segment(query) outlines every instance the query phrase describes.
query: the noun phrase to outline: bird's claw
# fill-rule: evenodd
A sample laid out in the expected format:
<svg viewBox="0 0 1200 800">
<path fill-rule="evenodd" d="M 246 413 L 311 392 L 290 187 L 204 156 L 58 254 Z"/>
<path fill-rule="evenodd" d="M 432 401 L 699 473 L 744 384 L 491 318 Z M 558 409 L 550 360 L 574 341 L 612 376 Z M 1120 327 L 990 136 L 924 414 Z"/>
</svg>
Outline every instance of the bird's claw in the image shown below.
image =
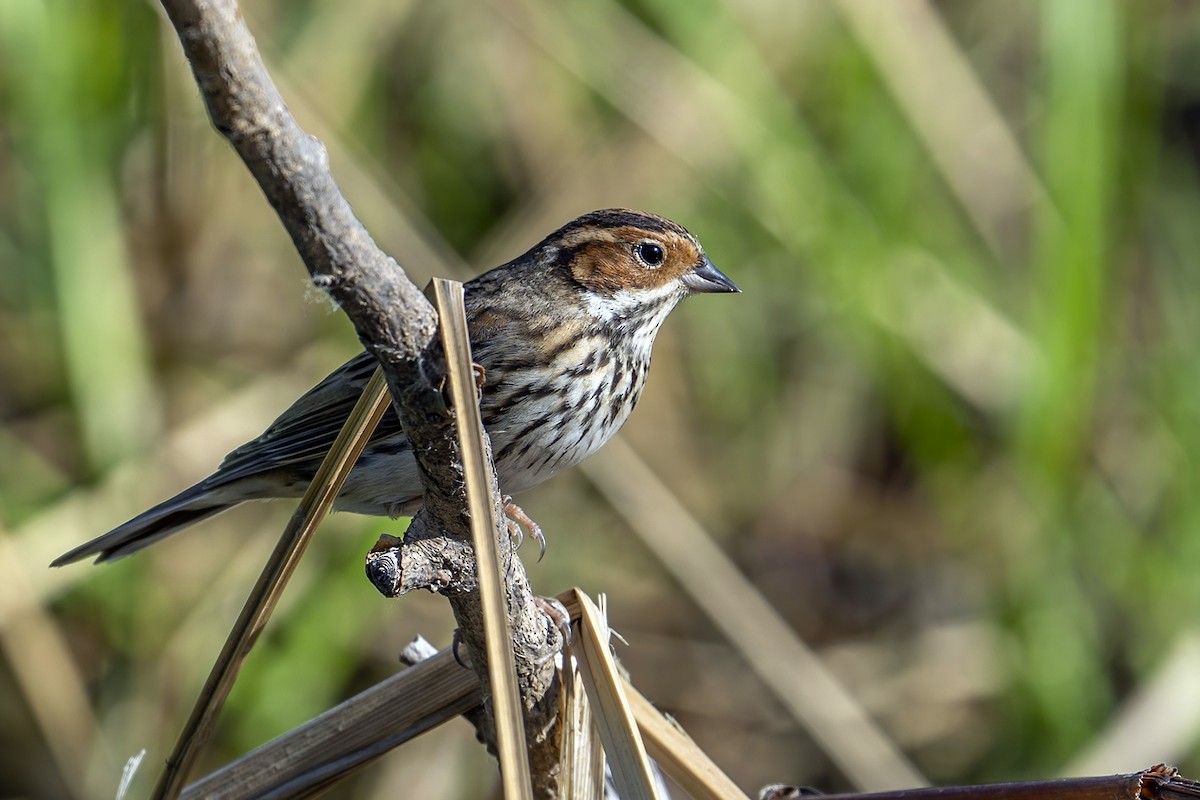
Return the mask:
<svg viewBox="0 0 1200 800">
<path fill-rule="evenodd" d="M 462 634 L 461 629 L 457 628 L 453 632 L 451 646 L 452 654 L 457 664 L 461 667 L 466 668 L 471 668 L 468 664 L 463 661 L 460 650 L 464 640 Z"/>
<path fill-rule="evenodd" d="M 515 542 L 515 546 L 519 548 L 523 540 L 522 526 L 539 545 L 540 550 L 538 559 L 539 563 L 545 555 L 547 545 L 545 537 L 539 525 L 535 522 L 518 506 L 512 500 L 511 496 L 506 495 L 502 497 L 503 505 L 503 510 L 507 519 L 508 530 Z"/>
<path fill-rule="evenodd" d="M 486 369 L 481 365 L 473 361 L 471 365 L 476 391 L 477 399 L 482 399 L 482 395 L 486 380 Z M 443 397 L 443 402 L 449 407 L 452 405 L 447 396 L 447 385 L 448 381 L 447 377 L 443 375 L 438 383 L 437 390 Z"/>
<path fill-rule="evenodd" d="M 543 612 L 561 636 L 563 647 L 571 642 L 572 636 L 571 619 L 569 613 L 563 603 L 556 598 L 534 595 L 533 600 L 534 605 Z M 561 648 L 555 652 L 559 652 Z"/>
</svg>

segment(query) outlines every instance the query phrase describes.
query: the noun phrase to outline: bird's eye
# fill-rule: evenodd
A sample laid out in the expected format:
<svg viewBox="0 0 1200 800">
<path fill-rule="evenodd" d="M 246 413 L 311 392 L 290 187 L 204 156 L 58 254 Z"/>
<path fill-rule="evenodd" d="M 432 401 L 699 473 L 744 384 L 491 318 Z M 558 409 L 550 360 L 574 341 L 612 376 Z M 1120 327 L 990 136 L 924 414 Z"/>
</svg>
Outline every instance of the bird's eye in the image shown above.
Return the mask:
<svg viewBox="0 0 1200 800">
<path fill-rule="evenodd" d="M 648 267 L 655 268 L 661 265 L 665 258 L 665 252 L 662 246 L 655 242 L 651 241 L 642 241 L 636 245 L 635 251 L 638 258 L 641 261 Z"/>
</svg>

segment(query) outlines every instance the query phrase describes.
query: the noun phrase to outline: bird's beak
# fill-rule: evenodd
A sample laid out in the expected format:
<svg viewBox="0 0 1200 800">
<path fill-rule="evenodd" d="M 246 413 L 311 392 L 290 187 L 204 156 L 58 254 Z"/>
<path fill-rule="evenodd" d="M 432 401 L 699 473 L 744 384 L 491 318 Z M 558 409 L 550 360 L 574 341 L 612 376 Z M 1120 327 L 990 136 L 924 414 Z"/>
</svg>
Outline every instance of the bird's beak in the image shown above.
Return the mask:
<svg viewBox="0 0 1200 800">
<path fill-rule="evenodd" d="M 682 276 L 682 281 L 691 291 L 699 293 L 737 293 L 741 290 L 725 275 L 720 271 L 704 256 L 699 264 L 690 271 Z"/>
</svg>

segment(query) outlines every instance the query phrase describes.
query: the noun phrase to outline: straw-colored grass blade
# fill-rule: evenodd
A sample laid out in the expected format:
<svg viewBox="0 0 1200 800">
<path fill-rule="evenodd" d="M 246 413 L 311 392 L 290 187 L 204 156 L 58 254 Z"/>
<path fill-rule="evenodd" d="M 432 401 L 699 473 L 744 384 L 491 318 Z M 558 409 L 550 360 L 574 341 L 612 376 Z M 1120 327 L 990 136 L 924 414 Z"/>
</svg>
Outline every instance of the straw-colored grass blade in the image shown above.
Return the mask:
<svg viewBox="0 0 1200 800">
<path fill-rule="evenodd" d="M 286 797 L 306 796 L 328 786 L 400 744 L 479 705 L 481 698 L 476 674 L 458 664 L 448 648 L 344 702 L 187 787 L 181 797 L 188 800 L 217 796 L 231 800 L 268 795 Z"/>
<path fill-rule="evenodd" d="M 504 798 L 532 797 L 532 793 L 521 703 L 513 654 L 512 638 L 496 537 L 497 523 L 490 472 L 473 371 L 462 283 L 435 278 L 432 283 L 439 316 L 442 341 L 447 363 L 448 382 L 456 417 L 456 429 L 461 451 L 473 542 L 478 566 L 479 589 L 485 628 L 485 637 Z"/>
<path fill-rule="evenodd" d="M 609 650 L 609 631 L 605 616 L 585 594 L 575 589 L 573 602 L 567 603 L 568 608 L 579 607 L 579 628 L 570 646 L 570 652 L 575 658 L 590 701 L 618 793 L 625 800 L 656 800 L 655 783 L 651 766 L 633 715 L 623 690 L 624 683 Z"/>
<path fill-rule="evenodd" d="M 172 798 L 178 796 L 196 755 L 209 736 L 241 666 L 268 619 L 320 522 L 328 512 L 351 470 L 390 403 L 390 397 L 381 371 L 376 369 L 306 491 L 252 590 L 211 671 L 153 793 L 154 798 Z"/>
</svg>

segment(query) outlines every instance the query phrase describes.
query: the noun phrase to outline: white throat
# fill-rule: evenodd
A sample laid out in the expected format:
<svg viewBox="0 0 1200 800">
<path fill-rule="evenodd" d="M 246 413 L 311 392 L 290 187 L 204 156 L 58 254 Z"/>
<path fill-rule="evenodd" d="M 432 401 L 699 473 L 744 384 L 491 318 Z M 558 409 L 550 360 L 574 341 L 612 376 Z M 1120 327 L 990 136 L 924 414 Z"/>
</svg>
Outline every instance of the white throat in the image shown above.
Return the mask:
<svg viewBox="0 0 1200 800">
<path fill-rule="evenodd" d="M 661 323 L 681 298 L 680 289 L 675 283 L 669 283 L 654 289 L 634 291 L 621 288 L 608 297 L 594 292 L 584 293 L 584 302 L 590 316 L 605 323 L 618 323 L 622 320 L 638 315 L 642 307 L 655 306 L 656 322 Z"/>
</svg>

